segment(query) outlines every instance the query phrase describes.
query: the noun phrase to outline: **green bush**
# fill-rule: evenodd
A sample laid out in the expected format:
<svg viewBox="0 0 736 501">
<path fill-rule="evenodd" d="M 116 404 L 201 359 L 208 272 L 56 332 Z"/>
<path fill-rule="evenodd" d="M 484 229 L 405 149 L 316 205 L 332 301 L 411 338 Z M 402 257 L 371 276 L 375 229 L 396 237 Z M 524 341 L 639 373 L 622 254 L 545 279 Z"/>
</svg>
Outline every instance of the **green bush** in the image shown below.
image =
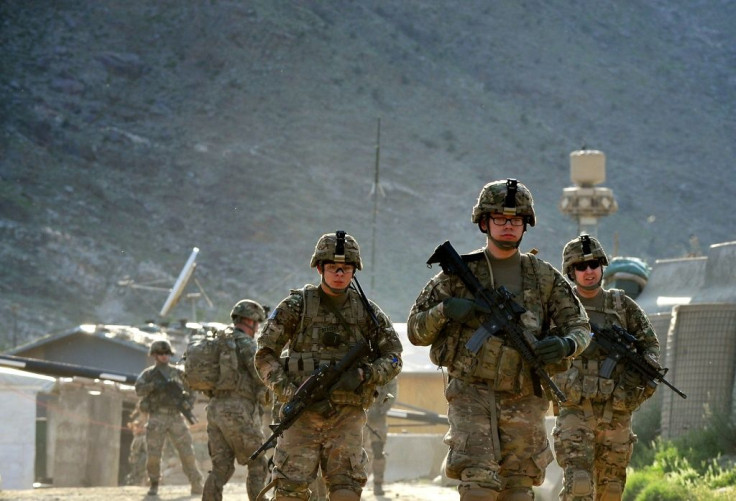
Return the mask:
<svg viewBox="0 0 736 501">
<path fill-rule="evenodd" d="M 694 495 L 684 486 L 670 481 L 669 479 L 661 478 L 649 484 L 641 490 L 639 494 L 634 499 L 634 501 L 687 501 L 695 499 Z"/>
<path fill-rule="evenodd" d="M 663 475 L 660 473 L 648 468 L 643 470 L 636 470 L 628 474 L 625 489 L 623 494 L 622 501 L 634 501 L 643 489 L 650 484 L 662 479 Z"/>
</svg>

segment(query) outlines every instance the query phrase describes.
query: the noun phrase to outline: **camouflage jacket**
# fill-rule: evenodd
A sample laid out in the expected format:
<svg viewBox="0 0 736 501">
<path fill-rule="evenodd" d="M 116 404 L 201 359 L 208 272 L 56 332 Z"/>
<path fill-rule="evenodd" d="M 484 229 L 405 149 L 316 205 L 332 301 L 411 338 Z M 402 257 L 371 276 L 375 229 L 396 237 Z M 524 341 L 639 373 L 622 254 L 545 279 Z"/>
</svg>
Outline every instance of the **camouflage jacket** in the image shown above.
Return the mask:
<svg viewBox="0 0 736 501">
<path fill-rule="evenodd" d="M 440 272 L 430 280 L 419 295 L 410 312 L 407 325 L 409 341 L 414 345 L 426 346 L 452 338 L 453 342 L 449 344 L 447 358 L 442 364 L 447 366 L 450 375 L 466 380 L 493 379 L 504 363 L 501 359 L 510 357 L 509 350 L 516 351 L 506 346 L 504 341 L 493 336 L 485 343 L 484 350 L 494 342 L 499 343 L 492 354 L 474 354 L 464 347 L 479 325 L 458 324 L 450 320 L 444 315 L 443 300 L 450 297 L 474 298 L 457 276 Z M 527 310 L 521 315 L 520 323 L 529 342 L 548 334 L 552 325 L 558 327 L 559 334 L 575 340 L 576 348 L 570 358 L 582 352 L 590 342 L 590 329 L 586 313 L 566 280 L 553 266 L 530 254 L 521 254 L 521 281 L 524 296 L 513 299 Z M 497 288 L 504 284 L 492 283 L 491 272 L 484 254 L 488 249 L 481 249 L 464 257 L 470 269 L 484 287 Z M 530 368 L 516 360 L 508 370 L 522 372 L 529 378 Z M 487 370 L 481 370 L 480 364 L 486 364 Z M 502 391 L 513 391 L 512 387 Z"/>
<path fill-rule="evenodd" d="M 143 370 L 136 380 L 135 387 L 136 395 L 141 397 L 140 407 L 143 412 L 155 412 L 161 408 L 177 409 L 177 404 L 176 399 L 172 397 L 172 393 L 165 391 L 164 384 L 166 380 L 174 381 L 189 393 L 190 402 L 194 402 L 194 397 L 182 377 L 183 370 L 175 366 L 167 364 L 157 364 Z"/>
<path fill-rule="evenodd" d="M 284 384 L 289 383 L 297 387 L 320 365 L 337 363 L 358 341 L 370 341 L 374 348 L 375 359 L 366 356 L 360 365 L 370 367 L 370 379 L 361 386 L 372 394 L 376 386 L 385 385 L 400 372 L 402 365 L 401 355 L 402 349 L 399 338 L 389 319 L 374 302 L 369 302 L 380 324 L 377 330 L 358 293 L 352 289 L 347 290 L 348 299 L 339 311 L 345 323 L 324 305 L 312 300 L 320 289 L 316 286 L 309 285 L 302 289 L 293 290 L 272 312 L 257 338 L 258 349 L 255 356 L 255 364 L 261 380 L 279 396 Z"/>
</svg>

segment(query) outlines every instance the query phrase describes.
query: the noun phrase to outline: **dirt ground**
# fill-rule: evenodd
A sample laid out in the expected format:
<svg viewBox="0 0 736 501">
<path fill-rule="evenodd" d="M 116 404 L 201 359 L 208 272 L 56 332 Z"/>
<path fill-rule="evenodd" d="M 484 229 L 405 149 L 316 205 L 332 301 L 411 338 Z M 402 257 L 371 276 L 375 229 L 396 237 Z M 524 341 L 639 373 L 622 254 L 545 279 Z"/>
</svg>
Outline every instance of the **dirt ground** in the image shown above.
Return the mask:
<svg viewBox="0 0 736 501">
<path fill-rule="evenodd" d="M 184 501 L 199 498 L 199 496 L 189 496 L 189 486 L 179 485 L 161 485 L 157 498 L 146 496 L 147 487 L 104 487 L 82 488 L 50 488 L 27 490 L 0 491 L 0 500 L 67 501 L 151 501 L 155 499 L 170 501 Z M 365 501 L 384 501 L 398 499 L 405 501 L 420 501 L 459 498 L 455 487 L 444 487 L 434 484 L 429 481 L 406 483 L 392 483 L 384 486 L 385 495 L 377 497 L 373 495 L 370 484 L 366 488 L 361 498 Z M 224 495 L 224 501 L 247 501 L 245 485 L 241 483 L 226 484 Z"/>
</svg>

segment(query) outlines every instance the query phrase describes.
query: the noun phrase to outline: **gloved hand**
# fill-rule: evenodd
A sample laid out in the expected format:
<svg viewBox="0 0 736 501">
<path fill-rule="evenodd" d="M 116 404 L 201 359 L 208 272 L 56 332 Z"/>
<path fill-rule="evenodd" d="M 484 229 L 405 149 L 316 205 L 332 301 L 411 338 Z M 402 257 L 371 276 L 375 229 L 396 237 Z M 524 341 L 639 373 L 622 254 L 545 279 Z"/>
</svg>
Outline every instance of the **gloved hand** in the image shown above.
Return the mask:
<svg viewBox="0 0 736 501">
<path fill-rule="evenodd" d="M 467 323 L 475 318 L 478 312 L 483 313 L 489 313 L 490 310 L 477 304 L 474 300 L 454 297 L 449 297 L 443 301 L 443 310 L 446 317 L 454 321 L 461 323 Z"/>
<path fill-rule="evenodd" d="M 334 385 L 332 389 L 335 390 L 354 391 L 363 383 L 363 378 L 358 368 L 354 368 L 347 371 L 343 374 L 338 382 Z"/>
<path fill-rule="evenodd" d="M 297 389 L 295 385 L 288 381 L 289 380 L 285 378 L 273 384 L 273 390 L 276 397 L 281 401 L 287 401 L 291 399 L 294 395 Z"/>
<path fill-rule="evenodd" d="M 574 350 L 574 341 L 565 337 L 549 336 L 537 342 L 536 343 L 533 348 L 536 355 L 541 358 L 545 364 L 554 364 L 560 362 Z"/>
<path fill-rule="evenodd" d="M 632 389 L 637 387 L 642 386 L 643 381 L 641 376 L 639 372 L 632 370 L 628 369 L 622 374 L 621 381 L 622 385 L 626 388 Z"/>
</svg>

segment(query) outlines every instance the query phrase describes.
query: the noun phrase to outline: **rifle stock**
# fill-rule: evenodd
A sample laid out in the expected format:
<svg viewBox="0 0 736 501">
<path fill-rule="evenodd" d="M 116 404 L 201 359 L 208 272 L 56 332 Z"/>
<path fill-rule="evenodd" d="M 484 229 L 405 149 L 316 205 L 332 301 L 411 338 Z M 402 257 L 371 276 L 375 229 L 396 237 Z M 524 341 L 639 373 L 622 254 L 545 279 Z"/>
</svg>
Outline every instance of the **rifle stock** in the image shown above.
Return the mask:
<svg viewBox="0 0 736 501">
<path fill-rule="evenodd" d="M 445 273 L 456 275 L 473 295 L 477 303 L 490 310 L 490 319 L 483 323 L 466 344 L 466 348 L 476 354 L 488 338 L 498 333 L 504 333 L 507 343 L 520 354 L 523 359 L 540 379 L 554 394 L 560 402 L 566 402 L 566 397 L 544 369 L 542 361 L 538 359 L 518 322 L 518 318 L 525 310 L 521 305 L 512 300 L 512 294 L 502 286 L 497 290 L 485 289 L 448 240 L 437 247 L 427 262 L 428 267 L 438 262 Z"/>
<path fill-rule="evenodd" d="M 619 361 L 623 361 L 626 367 L 634 370 L 647 379 L 647 384 L 655 385 L 661 382 L 670 388 L 682 398 L 687 399 L 686 395 L 664 378 L 668 369 L 655 366 L 644 356 L 638 350 L 636 337 L 620 326 L 613 326 L 609 329 L 605 329 L 591 322 L 591 326 L 594 341 L 609 355 L 601 369 L 601 377 L 609 377 Z M 604 365 L 606 369 L 606 375 L 603 371 Z"/>
</svg>

